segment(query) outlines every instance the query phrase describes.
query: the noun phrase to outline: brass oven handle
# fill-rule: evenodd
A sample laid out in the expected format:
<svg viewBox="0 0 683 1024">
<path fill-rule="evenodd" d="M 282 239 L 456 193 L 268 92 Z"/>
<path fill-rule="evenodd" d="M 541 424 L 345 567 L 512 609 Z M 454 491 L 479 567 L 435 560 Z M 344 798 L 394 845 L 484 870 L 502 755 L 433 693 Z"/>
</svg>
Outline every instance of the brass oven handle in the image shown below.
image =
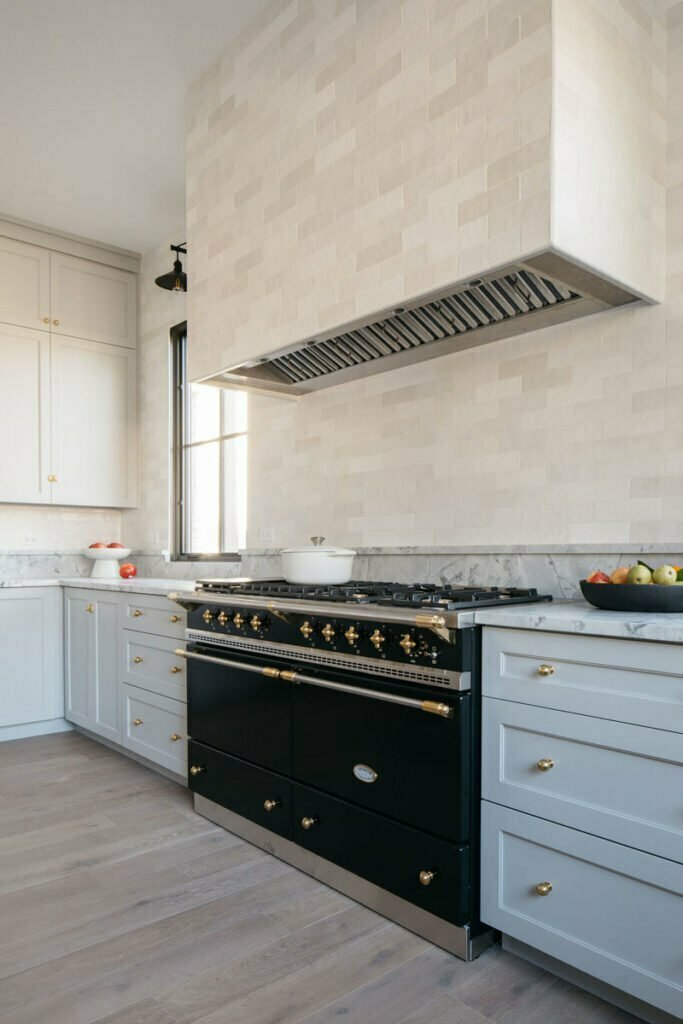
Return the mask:
<svg viewBox="0 0 683 1024">
<path fill-rule="evenodd" d="M 282 670 L 269 666 L 261 667 L 228 659 L 199 654 L 178 649 L 174 652 L 177 656 L 246 671 L 294 683 L 302 683 L 351 694 L 357 696 L 392 703 L 448 718 L 453 718 L 453 708 L 443 702 L 416 699 L 325 680 L 288 670 Z"/>
</svg>

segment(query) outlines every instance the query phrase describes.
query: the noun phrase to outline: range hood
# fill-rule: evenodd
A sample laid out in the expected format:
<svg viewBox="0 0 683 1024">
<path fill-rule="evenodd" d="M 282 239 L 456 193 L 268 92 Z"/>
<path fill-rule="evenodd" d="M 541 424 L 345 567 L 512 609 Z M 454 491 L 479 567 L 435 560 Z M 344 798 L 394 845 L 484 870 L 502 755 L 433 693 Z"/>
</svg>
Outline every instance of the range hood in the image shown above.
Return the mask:
<svg viewBox="0 0 683 1024">
<path fill-rule="evenodd" d="M 555 252 L 548 251 L 519 262 L 414 299 L 398 307 L 386 309 L 279 350 L 257 360 L 248 361 L 204 379 L 203 383 L 247 388 L 258 391 L 297 396 L 367 376 L 589 315 L 607 309 L 637 301 L 643 297 L 615 284 Z"/>
</svg>

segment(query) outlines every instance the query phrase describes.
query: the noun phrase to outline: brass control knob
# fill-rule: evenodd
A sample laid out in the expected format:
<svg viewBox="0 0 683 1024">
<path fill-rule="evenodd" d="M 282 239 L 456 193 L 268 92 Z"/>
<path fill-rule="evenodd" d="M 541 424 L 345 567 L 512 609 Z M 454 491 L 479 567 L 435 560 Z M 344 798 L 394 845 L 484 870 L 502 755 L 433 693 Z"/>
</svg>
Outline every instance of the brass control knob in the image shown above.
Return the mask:
<svg viewBox="0 0 683 1024">
<path fill-rule="evenodd" d="M 228 621 L 228 617 L 225 612 L 221 610 L 217 617 L 217 621 L 221 626 L 225 626 Z"/>
<path fill-rule="evenodd" d="M 182 620 L 181 619 L 180 615 L 174 614 L 173 613 L 170 617 L 170 622 L 173 623 L 177 623 Z"/>
<path fill-rule="evenodd" d="M 554 767 L 554 761 L 549 758 L 544 758 L 537 761 L 536 766 L 538 770 L 542 772 L 546 772 L 550 770 Z"/>
<path fill-rule="evenodd" d="M 301 826 L 306 830 L 310 830 L 313 826 L 317 824 L 319 820 L 317 816 L 310 817 L 303 817 L 301 821 Z"/>
<path fill-rule="evenodd" d="M 551 893 L 553 888 L 552 883 L 548 882 L 543 882 L 536 885 L 536 890 L 537 894 L 541 896 L 545 896 Z"/>
<path fill-rule="evenodd" d="M 135 656 L 133 660 L 135 664 L 139 664 L 143 662 L 143 657 L 139 656 Z"/>
<path fill-rule="evenodd" d="M 212 621 L 214 617 L 212 612 L 207 608 L 202 615 L 203 621 L 208 624 Z"/>
<path fill-rule="evenodd" d="M 182 668 L 176 665 L 172 666 L 170 670 L 172 674 L 177 674 L 182 672 Z"/>
<path fill-rule="evenodd" d="M 419 881 L 421 885 L 426 886 L 430 885 L 437 877 L 437 872 L 432 870 L 423 870 L 419 872 Z"/>
<path fill-rule="evenodd" d="M 192 765 L 189 770 L 190 774 L 194 777 L 199 776 L 199 775 L 207 772 L 208 770 L 206 766 Z"/>
<path fill-rule="evenodd" d="M 264 809 L 268 812 L 270 812 L 277 808 L 281 806 L 281 801 L 276 798 L 274 799 L 266 799 L 264 802 Z"/>
<path fill-rule="evenodd" d="M 417 645 L 409 633 L 405 633 L 402 637 L 400 644 L 406 655 L 410 656 L 413 650 Z"/>
<path fill-rule="evenodd" d="M 326 641 L 331 642 L 335 635 L 335 631 L 331 624 L 327 623 L 321 631 L 321 635 L 323 636 Z"/>
<path fill-rule="evenodd" d="M 258 631 L 262 626 L 262 621 L 258 615 L 254 615 L 250 620 L 250 626 L 254 631 Z"/>
<path fill-rule="evenodd" d="M 245 620 L 243 616 L 239 612 L 234 615 L 233 622 L 237 628 L 241 628 Z"/>
<path fill-rule="evenodd" d="M 386 637 L 382 635 L 378 629 L 375 629 L 373 633 L 370 637 L 370 642 L 375 646 L 376 650 L 379 650 L 385 641 Z"/>
<path fill-rule="evenodd" d="M 538 675 L 545 677 L 551 676 L 555 671 L 554 666 L 547 664 L 541 664 L 537 670 Z"/>
<path fill-rule="evenodd" d="M 300 626 L 300 631 L 306 640 L 313 634 L 314 630 L 309 621 L 307 620 Z"/>
<path fill-rule="evenodd" d="M 349 644 L 353 647 L 357 642 L 360 635 L 352 625 L 345 633 L 344 635 Z"/>
</svg>

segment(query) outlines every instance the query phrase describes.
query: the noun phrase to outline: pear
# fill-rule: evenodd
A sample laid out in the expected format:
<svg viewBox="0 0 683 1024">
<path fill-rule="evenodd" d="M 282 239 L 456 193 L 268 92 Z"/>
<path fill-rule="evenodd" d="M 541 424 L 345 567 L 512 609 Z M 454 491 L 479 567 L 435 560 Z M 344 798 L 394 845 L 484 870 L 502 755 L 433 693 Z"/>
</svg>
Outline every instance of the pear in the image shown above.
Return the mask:
<svg viewBox="0 0 683 1024">
<path fill-rule="evenodd" d="M 639 563 L 631 567 L 628 574 L 627 581 L 630 584 L 648 584 L 652 583 L 652 573 L 647 567 Z"/>
<path fill-rule="evenodd" d="M 664 585 L 672 585 L 676 583 L 677 579 L 677 571 L 674 566 L 668 564 L 664 564 L 657 567 L 652 575 L 652 579 L 655 584 Z"/>
</svg>

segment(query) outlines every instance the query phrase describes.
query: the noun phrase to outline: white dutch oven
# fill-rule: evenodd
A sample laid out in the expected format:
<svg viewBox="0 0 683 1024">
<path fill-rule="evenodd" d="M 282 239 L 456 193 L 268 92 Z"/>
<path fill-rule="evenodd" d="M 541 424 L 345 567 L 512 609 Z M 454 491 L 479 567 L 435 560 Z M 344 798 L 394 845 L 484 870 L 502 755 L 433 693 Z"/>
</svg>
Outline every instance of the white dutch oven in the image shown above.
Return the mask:
<svg viewBox="0 0 683 1024">
<path fill-rule="evenodd" d="M 312 547 L 305 547 L 286 549 L 281 552 L 283 573 L 285 580 L 290 583 L 313 584 L 342 584 L 351 581 L 355 551 L 346 548 L 327 546 L 323 546 L 324 537 L 311 537 Z"/>
</svg>

